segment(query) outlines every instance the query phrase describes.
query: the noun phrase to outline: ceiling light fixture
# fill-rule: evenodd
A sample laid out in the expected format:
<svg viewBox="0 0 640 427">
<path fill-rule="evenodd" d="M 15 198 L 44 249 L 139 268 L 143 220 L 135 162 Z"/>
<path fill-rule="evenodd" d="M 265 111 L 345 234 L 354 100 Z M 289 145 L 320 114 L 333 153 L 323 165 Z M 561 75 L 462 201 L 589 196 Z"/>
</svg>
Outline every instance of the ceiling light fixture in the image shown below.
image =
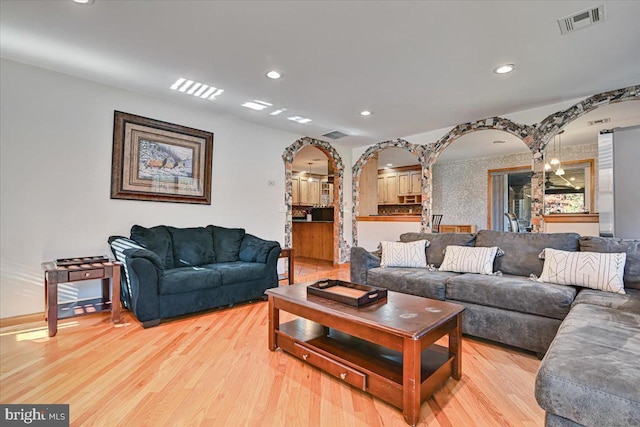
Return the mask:
<svg viewBox="0 0 640 427">
<path fill-rule="evenodd" d="M 515 68 L 515 64 L 505 64 L 497 67 L 493 69 L 493 72 L 497 74 L 504 74 L 512 72 Z"/>
<path fill-rule="evenodd" d="M 94 4 L 94 0 L 72 0 L 76 3 L 84 5 L 90 5 Z"/>
<path fill-rule="evenodd" d="M 388 163 L 388 164 L 385 165 L 389 167 L 393 166 L 393 164 L 392 163 Z"/>
<path fill-rule="evenodd" d="M 294 121 L 298 123 L 304 124 L 313 121 L 310 119 L 299 116 L 291 116 L 293 117 L 288 117 L 288 120 Z"/>
<path fill-rule="evenodd" d="M 256 100 L 252 100 L 254 101 L 249 101 L 242 104 L 242 106 L 251 109 L 258 111 L 260 111 L 272 106 L 272 104 L 264 101 Z"/>
<path fill-rule="evenodd" d="M 373 113 L 371 111 L 365 110 L 359 113 L 361 114 L 359 115 L 364 116 L 369 116 Z"/>
<path fill-rule="evenodd" d="M 204 99 L 208 99 L 214 101 L 218 96 L 224 92 L 224 90 L 191 80 L 180 77 L 170 87 L 170 89 L 183 93 Z"/>
<path fill-rule="evenodd" d="M 280 108 L 270 113 L 271 114 L 269 115 L 276 116 L 288 110 L 285 108 Z"/>
<path fill-rule="evenodd" d="M 268 72 L 267 71 L 266 75 L 268 78 L 276 80 L 277 79 L 279 79 L 283 76 L 277 71 L 273 70 Z"/>
</svg>

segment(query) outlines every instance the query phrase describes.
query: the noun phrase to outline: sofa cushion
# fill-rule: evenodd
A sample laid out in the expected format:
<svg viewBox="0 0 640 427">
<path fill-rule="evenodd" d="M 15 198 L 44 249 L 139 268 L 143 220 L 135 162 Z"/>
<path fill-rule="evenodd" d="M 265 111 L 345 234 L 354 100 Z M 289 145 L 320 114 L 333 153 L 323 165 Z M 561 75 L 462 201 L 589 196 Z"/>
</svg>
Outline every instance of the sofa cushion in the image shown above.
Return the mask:
<svg viewBox="0 0 640 427">
<path fill-rule="evenodd" d="M 614 253 L 625 252 L 627 256 L 624 272 L 624 284 L 625 288 L 629 288 L 640 289 L 640 240 L 636 240 L 613 238 L 609 238 L 584 236 L 580 238 L 579 243 L 580 247 L 580 251 L 595 252 Z"/>
<path fill-rule="evenodd" d="M 428 240 L 418 240 L 410 242 L 398 242 L 382 241 L 380 244 L 382 249 L 381 260 L 381 267 L 404 267 L 427 268 L 425 248 L 429 246 Z"/>
<path fill-rule="evenodd" d="M 495 258 L 494 270 L 507 274 L 527 277 L 532 274 L 539 276 L 543 268 L 543 260 L 537 257 L 543 249 L 550 248 L 568 251 L 577 251 L 579 247 L 578 241 L 580 236 L 575 233 L 518 233 L 489 230 L 480 230 L 475 241 L 475 246 L 482 247 L 498 246 L 505 252 L 504 256 Z"/>
<path fill-rule="evenodd" d="M 436 267 L 440 267 L 444 259 L 444 251 L 446 247 L 450 245 L 465 246 L 473 246 L 476 234 L 464 233 L 424 233 L 408 232 L 410 233 L 405 233 L 400 236 L 400 241 L 405 242 L 409 242 L 419 240 L 428 240 L 430 244 L 427 250 L 427 263 Z"/>
<path fill-rule="evenodd" d="M 570 252 L 546 248 L 545 253 L 545 258 L 543 270 L 538 281 L 543 282 L 585 287 L 610 292 L 624 294 L 623 281 L 624 267 L 626 259 L 626 253 Z"/>
<path fill-rule="evenodd" d="M 211 230 L 213 238 L 213 247 L 215 254 L 216 262 L 221 263 L 228 262 L 239 261 L 239 255 L 241 244 L 245 235 L 245 230 L 238 228 L 227 228 L 210 225 L 206 228 Z"/>
<path fill-rule="evenodd" d="M 160 258 L 165 269 L 169 269 L 174 268 L 174 261 L 171 235 L 165 226 L 158 226 L 147 228 L 137 225 L 131 227 L 131 239 L 150 251 L 155 252 Z"/>
<path fill-rule="evenodd" d="M 159 280 L 159 294 L 162 295 L 186 293 L 199 290 L 220 287 L 222 283 L 220 272 L 215 270 L 198 267 L 183 267 L 166 270 Z"/>
<path fill-rule="evenodd" d="M 567 314 L 575 297 L 576 291 L 574 287 L 536 282 L 519 276 L 492 276 L 472 274 L 464 274 L 448 279 L 446 289 L 446 299 L 466 302 L 537 315 L 558 319 L 563 319 Z"/>
<path fill-rule="evenodd" d="M 394 267 L 386 268 L 376 267 L 367 271 L 367 284 L 372 286 L 381 287 L 390 290 L 434 299 L 445 300 L 445 283 L 447 279 L 458 275 L 458 273 L 433 271 L 417 268 L 404 268 Z"/>
<path fill-rule="evenodd" d="M 493 273 L 493 266 L 498 248 L 494 247 L 487 248 L 483 247 L 447 246 L 445 256 L 439 271 L 446 271 L 464 273 L 475 273 L 489 275 Z"/>
<path fill-rule="evenodd" d="M 238 261 L 235 262 L 219 263 L 202 266 L 208 269 L 214 270 L 220 274 L 222 286 L 234 285 L 243 282 L 262 279 L 266 277 L 267 271 L 267 266 L 263 263 L 253 263 Z"/>
<path fill-rule="evenodd" d="M 273 248 L 280 246 L 278 242 L 265 240 L 259 238 L 250 234 L 246 234 L 240 246 L 239 257 L 240 261 L 249 262 L 255 262 L 266 263 L 269 254 Z"/>
<path fill-rule="evenodd" d="M 580 304 L 588 304 L 612 308 L 615 309 L 640 314 L 640 290 L 636 289 L 625 289 L 625 294 L 619 294 L 588 289 L 584 289 L 579 291 L 573 303 L 573 306 Z"/>
<path fill-rule="evenodd" d="M 541 364 L 536 379 L 535 393 L 538 404 L 548 412 L 583 425 L 594 426 L 640 426 L 640 378 L 640 333 L 640 314 L 585 304 L 579 304 L 573 308 L 561 325 L 555 338 Z"/>
<path fill-rule="evenodd" d="M 173 255 L 175 267 L 197 266 L 215 262 L 215 254 L 213 248 L 213 239 L 211 231 L 203 227 L 189 228 L 181 228 L 167 227 L 172 239 Z"/>
</svg>

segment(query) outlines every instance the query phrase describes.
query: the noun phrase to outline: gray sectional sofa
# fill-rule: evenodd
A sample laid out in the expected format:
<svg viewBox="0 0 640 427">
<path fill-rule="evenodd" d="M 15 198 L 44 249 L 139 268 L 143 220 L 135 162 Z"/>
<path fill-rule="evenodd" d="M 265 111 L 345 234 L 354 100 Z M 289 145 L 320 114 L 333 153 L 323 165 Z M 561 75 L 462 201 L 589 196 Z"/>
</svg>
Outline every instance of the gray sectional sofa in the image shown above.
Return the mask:
<svg viewBox="0 0 640 427">
<path fill-rule="evenodd" d="M 351 281 L 435 299 L 453 301 L 464 306 L 463 333 L 518 347 L 544 355 L 536 380 L 536 398 L 547 414 L 547 426 L 640 426 L 640 240 L 628 240 L 594 237 L 581 237 L 574 233 L 540 234 L 532 233 L 511 233 L 483 230 L 476 234 L 458 234 L 404 233 L 399 240 L 406 242 L 425 239 L 431 243 L 426 250 L 427 263 L 438 268 L 444 259 L 443 250 L 449 245 L 465 246 L 500 247 L 505 254 L 495 259 L 493 271 L 500 271 L 502 275 L 484 275 L 435 271 L 431 268 L 416 268 L 380 267 L 380 253 L 371 253 L 360 247 L 353 247 L 351 253 Z M 624 273 L 625 294 L 617 294 L 584 288 L 538 282 L 530 279 L 530 275 L 540 276 L 545 261 L 538 256 L 546 248 L 574 251 L 603 252 L 625 252 L 627 256 Z"/>
</svg>

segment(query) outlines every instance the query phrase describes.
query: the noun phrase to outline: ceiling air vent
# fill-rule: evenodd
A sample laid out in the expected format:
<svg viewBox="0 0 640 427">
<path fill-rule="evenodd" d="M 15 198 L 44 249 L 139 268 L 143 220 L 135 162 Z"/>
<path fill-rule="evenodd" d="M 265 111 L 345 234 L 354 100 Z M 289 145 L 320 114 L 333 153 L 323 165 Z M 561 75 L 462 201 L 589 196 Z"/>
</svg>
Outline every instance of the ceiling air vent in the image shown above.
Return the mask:
<svg viewBox="0 0 640 427">
<path fill-rule="evenodd" d="M 581 11 L 557 20 L 558 22 L 562 36 L 563 35 L 568 33 L 600 22 L 605 20 L 605 14 L 604 5 L 600 5 L 598 6 Z"/>
<path fill-rule="evenodd" d="M 608 123 L 612 120 L 609 118 L 606 118 L 602 119 L 590 121 L 587 122 L 588 126 L 590 126 L 602 124 Z"/>
<path fill-rule="evenodd" d="M 337 139 L 339 139 L 348 136 L 348 135 L 342 132 L 336 130 L 322 135 L 328 138 L 336 140 Z"/>
</svg>

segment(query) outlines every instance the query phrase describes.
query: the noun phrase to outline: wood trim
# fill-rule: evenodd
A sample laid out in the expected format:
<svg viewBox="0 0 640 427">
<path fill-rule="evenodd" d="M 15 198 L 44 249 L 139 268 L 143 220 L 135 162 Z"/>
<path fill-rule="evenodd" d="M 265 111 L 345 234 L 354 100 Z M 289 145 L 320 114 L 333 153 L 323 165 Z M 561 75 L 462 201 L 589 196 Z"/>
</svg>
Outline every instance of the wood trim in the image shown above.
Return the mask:
<svg viewBox="0 0 640 427">
<path fill-rule="evenodd" d="M 421 166 L 418 163 L 417 165 L 413 165 L 391 168 L 391 167 L 387 169 L 378 169 L 378 175 L 382 175 L 391 173 L 395 173 L 409 171 L 414 171 L 421 172 L 422 170 Z"/>
<path fill-rule="evenodd" d="M 547 223 L 599 223 L 599 214 L 561 214 L 543 215 L 544 221 Z"/>
<path fill-rule="evenodd" d="M 39 322 L 41 321 L 44 322 L 45 316 L 44 312 L 15 316 L 12 317 L 0 318 L 0 328 L 4 328 L 28 323 Z"/>
<path fill-rule="evenodd" d="M 357 221 L 368 222 L 421 222 L 421 216 L 417 215 L 394 215 L 392 216 L 360 216 L 356 217 Z"/>
</svg>

